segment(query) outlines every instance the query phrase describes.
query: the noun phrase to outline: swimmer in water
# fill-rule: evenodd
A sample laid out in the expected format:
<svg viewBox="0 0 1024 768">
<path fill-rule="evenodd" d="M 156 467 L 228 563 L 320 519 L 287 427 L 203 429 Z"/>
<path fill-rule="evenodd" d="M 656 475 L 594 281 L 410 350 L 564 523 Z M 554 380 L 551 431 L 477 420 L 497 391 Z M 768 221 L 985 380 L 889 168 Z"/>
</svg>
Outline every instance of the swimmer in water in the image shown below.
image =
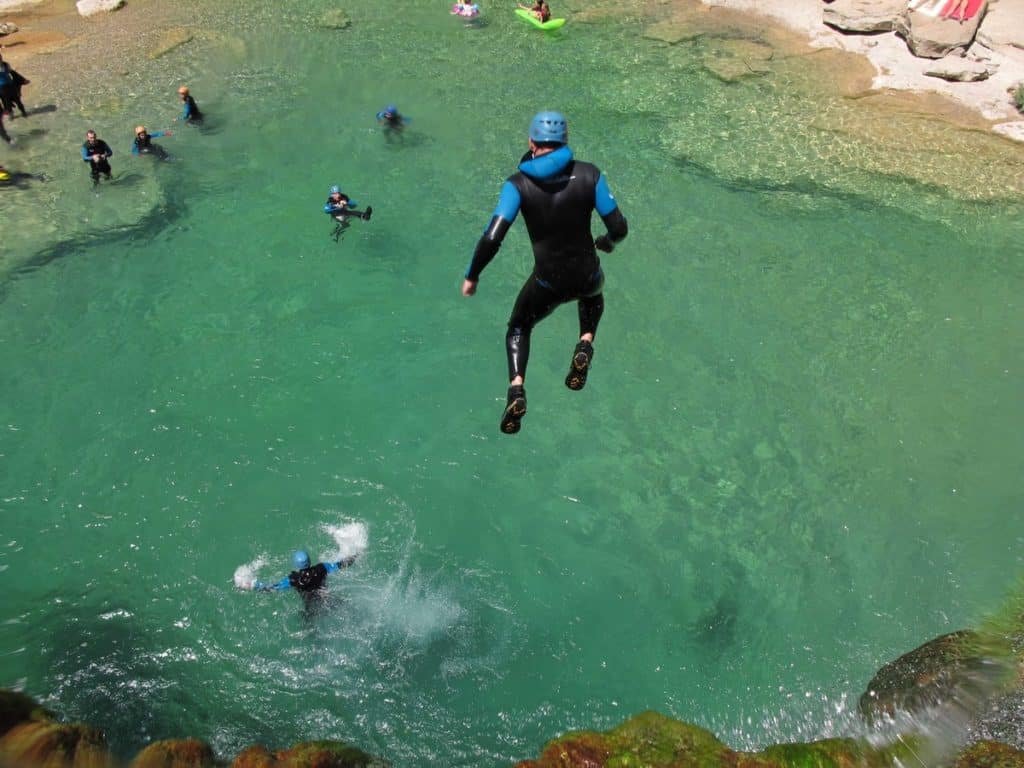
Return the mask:
<svg viewBox="0 0 1024 768">
<path fill-rule="evenodd" d="M 333 185 L 329 191 L 329 196 L 324 206 L 324 212 L 329 215 L 337 222 L 332 235 L 333 239 L 337 242 L 342 234 L 349 228 L 351 217 L 369 221 L 373 211 L 372 206 L 368 206 L 365 211 L 358 211 L 353 208 L 358 204 L 341 191 L 339 185 Z"/>
<path fill-rule="evenodd" d="M 399 113 L 395 105 L 389 105 L 375 115 L 382 129 L 386 139 L 390 142 L 395 137 L 402 138 L 405 124 L 407 119 Z"/>
<path fill-rule="evenodd" d="M 152 138 L 157 138 L 173 135 L 171 131 L 157 131 L 150 134 L 145 127 L 140 125 L 136 127 L 132 150 L 132 155 L 151 155 L 161 160 L 167 160 L 169 156 L 167 152 L 159 145 L 152 142 Z"/>
<path fill-rule="evenodd" d="M 294 588 L 303 599 L 308 618 L 322 605 L 328 575 L 352 566 L 359 555 L 352 555 L 336 562 L 312 564 L 307 551 L 297 549 L 292 556 L 293 571 L 275 583 L 268 585 L 256 579 L 252 584 L 252 590 L 263 592 L 281 591 Z"/>
<path fill-rule="evenodd" d="M 197 125 L 202 124 L 204 118 L 203 114 L 198 107 L 187 86 L 182 85 L 178 90 L 179 96 L 183 104 L 183 113 L 175 120 L 179 120 L 188 124 Z"/>
</svg>

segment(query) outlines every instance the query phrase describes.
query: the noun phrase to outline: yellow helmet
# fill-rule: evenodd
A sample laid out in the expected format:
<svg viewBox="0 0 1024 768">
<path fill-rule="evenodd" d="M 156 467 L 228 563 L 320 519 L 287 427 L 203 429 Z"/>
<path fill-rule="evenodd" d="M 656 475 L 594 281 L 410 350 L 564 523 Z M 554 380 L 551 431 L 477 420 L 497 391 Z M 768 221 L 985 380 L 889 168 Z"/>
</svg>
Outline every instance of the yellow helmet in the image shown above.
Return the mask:
<svg viewBox="0 0 1024 768">
<path fill-rule="evenodd" d="M 147 132 L 145 126 L 140 125 L 136 127 L 135 131 L 135 135 L 137 136 Z"/>
<path fill-rule="evenodd" d="M 184 95 L 188 95 L 189 91 L 188 87 L 183 85 L 184 86 L 179 87 L 178 92 L 179 94 Z"/>
</svg>

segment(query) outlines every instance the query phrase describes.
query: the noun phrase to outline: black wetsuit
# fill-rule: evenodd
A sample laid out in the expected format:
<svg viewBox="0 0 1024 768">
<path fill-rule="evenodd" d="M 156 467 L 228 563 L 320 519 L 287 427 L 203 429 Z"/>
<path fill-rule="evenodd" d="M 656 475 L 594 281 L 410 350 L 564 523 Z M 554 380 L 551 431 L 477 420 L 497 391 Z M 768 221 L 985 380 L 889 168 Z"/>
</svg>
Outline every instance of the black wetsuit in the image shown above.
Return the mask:
<svg viewBox="0 0 1024 768">
<path fill-rule="evenodd" d="M 23 85 L 30 82 L 16 71 L 12 69 L 7 62 L 1 62 L 0 67 L 0 82 L 5 82 L 0 88 L 0 101 L 3 110 L 12 113 L 15 106 L 19 109 L 23 117 L 27 117 L 27 113 L 21 98 L 21 90 Z"/>
<path fill-rule="evenodd" d="M 529 355 L 530 335 L 534 326 L 562 303 L 578 300 L 580 335 L 596 332 L 604 307 L 602 290 L 604 279 L 590 227 L 592 213 L 597 210 L 608 230 L 605 240 L 611 247 L 627 235 L 628 227 L 599 169 L 592 164 L 574 160 L 570 148 L 564 147 L 536 158 L 529 152 L 521 159 L 520 170 L 505 182 L 498 205 L 488 227 L 478 242 L 465 278 L 475 282 L 497 252 L 506 233 L 521 209 L 532 244 L 535 262 L 533 271 L 519 293 L 508 323 L 506 338 L 509 378 L 525 376 Z"/>
<path fill-rule="evenodd" d="M 198 125 L 203 122 L 204 116 L 198 107 L 194 98 L 189 94 L 184 94 L 182 100 L 184 105 L 181 119 L 184 122 Z"/>
<path fill-rule="evenodd" d="M 0 139 L 8 143 L 13 143 L 3 124 L 3 113 L 0 109 Z"/>
<path fill-rule="evenodd" d="M 90 145 L 88 141 L 83 143 L 82 150 L 83 160 L 89 163 L 91 176 L 94 182 L 98 182 L 99 177 L 102 172 L 109 180 L 111 177 L 112 172 L 108 159 L 113 153 L 108 144 L 104 141 L 97 138 L 94 144 Z M 92 155 L 102 155 L 99 161 L 92 161 Z"/>
<path fill-rule="evenodd" d="M 162 160 L 166 160 L 169 154 L 160 145 L 152 143 L 152 138 L 162 136 L 164 132 L 158 132 L 154 134 L 145 133 L 137 135 L 134 141 L 133 154 L 150 154 Z"/>
</svg>

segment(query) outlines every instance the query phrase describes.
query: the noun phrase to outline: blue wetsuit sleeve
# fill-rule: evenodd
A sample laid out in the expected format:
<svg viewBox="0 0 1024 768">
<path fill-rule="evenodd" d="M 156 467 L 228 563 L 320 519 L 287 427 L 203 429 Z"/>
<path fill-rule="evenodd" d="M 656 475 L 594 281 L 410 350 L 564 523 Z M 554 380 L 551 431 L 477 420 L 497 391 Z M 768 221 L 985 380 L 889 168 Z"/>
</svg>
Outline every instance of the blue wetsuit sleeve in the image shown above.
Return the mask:
<svg viewBox="0 0 1024 768">
<path fill-rule="evenodd" d="M 83 145 L 81 152 L 83 161 L 89 162 L 91 158 L 87 147 Z"/>
<path fill-rule="evenodd" d="M 595 207 L 607 229 L 607 235 L 601 237 L 594 243 L 599 249 L 610 253 L 616 244 L 622 241 L 628 235 L 628 222 L 622 214 L 608 186 L 605 176 L 601 174 L 595 188 Z"/>
<path fill-rule="evenodd" d="M 493 215 L 502 217 L 511 225 L 516 218 L 520 209 L 521 199 L 519 191 L 510 181 L 506 181 L 503 185 L 500 193 L 499 200 Z"/>
<path fill-rule="evenodd" d="M 137 143 L 133 143 L 132 147 L 131 152 L 134 155 L 139 155 L 140 153 Z"/>
<path fill-rule="evenodd" d="M 325 568 L 328 574 L 333 573 L 340 570 L 338 563 L 333 563 L 327 562 L 329 563 L 324 563 Z"/>
<path fill-rule="evenodd" d="M 165 132 L 163 131 L 159 131 L 151 133 L 150 132 L 150 137 L 153 138 L 159 138 L 165 136 Z"/>
<path fill-rule="evenodd" d="M 288 577 L 283 577 L 279 582 L 272 584 L 266 584 L 258 580 L 255 580 L 252 587 L 254 591 L 268 592 L 271 591 L 279 591 L 287 589 L 291 586 L 290 581 Z"/>
<path fill-rule="evenodd" d="M 464 274 L 465 279 L 477 282 L 482 271 L 498 252 L 504 237 L 520 211 L 521 198 L 518 190 L 510 181 L 506 181 L 502 187 L 498 202 L 490 222 L 478 242 L 470 262 Z"/>
<path fill-rule="evenodd" d="M 607 215 L 617 207 L 617 203 L 612 195 L 605 176 L 602 172 L 600 176 L 595 188 L 595 207 L 599 215 L 603 217 Z"/>
<path fill-rule="evenodd" d="M 184 103 L 183 111 L 181 117 L 181 121 L 187 121 L 191 114 L 191 107 L 187 99 Z"/>
</svg>

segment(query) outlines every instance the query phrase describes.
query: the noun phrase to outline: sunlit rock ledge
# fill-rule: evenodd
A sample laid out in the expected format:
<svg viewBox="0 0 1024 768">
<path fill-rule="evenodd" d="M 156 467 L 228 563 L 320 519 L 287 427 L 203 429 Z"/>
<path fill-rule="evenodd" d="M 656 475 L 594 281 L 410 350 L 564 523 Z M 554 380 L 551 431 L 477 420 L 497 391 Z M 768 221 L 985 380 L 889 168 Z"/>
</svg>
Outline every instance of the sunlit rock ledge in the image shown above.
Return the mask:
<svg viewBox="0 0 1024 768">
<path fill-rule="evenodd" d="M 520 761 L 515 768 L 879 768 L 890 766 L 915 766 L 963 768 L 1024 768 L 1024 713 L 1020 704 L 1024 683 L 1024 634 L 1020 630 L 1024 615 L 1011 611 L 1006 619 L 982 630 L 966 630 L 943 635 L 885 665 L 870 682 L 858 705 L 868 736 L 773 745 L 755 753 L 734 751 L 706 729 L 653 712 L 640 713 L 607 732 L 582 731 L 566 734 L 548 743 L 537 758 Z M 0 689 L 0 768 L 121 768 L 107 749 L 105 735 L 90 725 L 64 722 L 24 693 Z M 151 742 L 130 761 L 126 768 L 384 768 L 391 765 L 385 756 L 372 756 L 349 744 L 336 741 L 305 742 L 277 751 L 255 744 L 231 759 L 217 756 L 208 744 L 192 737 Z M 993 733 L 1007 739 L 1003 742 L 989 737 Z"/>
</svg>

